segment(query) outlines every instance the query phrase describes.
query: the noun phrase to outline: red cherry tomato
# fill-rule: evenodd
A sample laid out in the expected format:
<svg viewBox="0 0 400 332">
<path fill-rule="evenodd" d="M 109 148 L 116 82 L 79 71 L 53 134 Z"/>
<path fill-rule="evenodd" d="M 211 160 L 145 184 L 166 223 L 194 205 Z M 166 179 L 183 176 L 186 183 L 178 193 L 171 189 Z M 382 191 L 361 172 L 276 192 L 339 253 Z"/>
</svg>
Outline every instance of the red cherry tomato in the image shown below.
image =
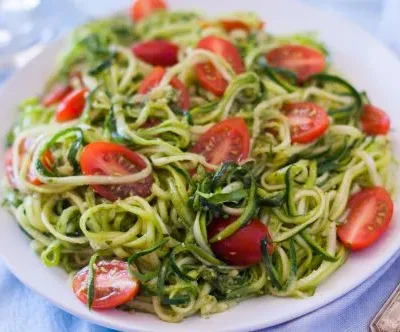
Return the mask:
<svg viewBox="0 0 400 332">
<path fill-rule="evenodd" d="M 390 126 L 390 119 L 384 111 L 377 107 L 370 105 L 364 105 L 360 119 L 361 123 L 362 130 L 369 135 L 385 135 L 389 132 Z"/>
<path fill-rule="evenodd" d="M 370 246 L 378 240 L 387 229 L 390 223 L 393 213 L 393 203 L 391 197 L 383 187 L 375 187 L 362 190 L 351 197 L 348 203 L 349 213 L 346 222 L 338 227 L 337 233 L 342 243 L 347 247 L 353 250 L 360 250 Z"/>
<path fill-rule="evenodd" d="M 178 57 L 179 47 L 171 42 L 164 40 L 154 40 L 150 41 L 146 41 L 137 43 L 132 46 L 132 50 L 136 57 L 137 57 L 145 62 L 150 64 L 154 66 L 160 66 L 165 67 L 175 65 L 178 61 Z"/>
<path fill-rule="evenodd" d="M 95 142 L 87 145 L 83 150 L 80 159 L 80 165 L 84 175 L 124 175 L 133 174 L 139 172 L 146 167 L 145 161 L 135 152 L 121 145 L 107 142 Z M 111 201 L 122 199 L 135 195 L 143 197 L 149 196 L 151 192 L 151 188 L 153 180 L 151 175 L 142 180 L 129 184 L 101 185 L 91 185 L 92 189 L 99 194 Z"/>
<path fill-rule="evenodd" d="M 234 30 L 239 29 L 247 31 L 250 31 L 252 27 L 242 21 L 238 20 L 220 20 L 220 22 L 223 27 L 225 31 L 230 32 Z"/>
<path fill-rule="evenodd" d="M 256 219 L 252 219 L 250 223 L 240 229 L 235 233 L 228 237 L 220 241 L 211 244 L 211 247 L 215 255 L 222 260 L 232 265 L 252 265 L 258 263 L 262 258 L 261 246 L 260 244 L 262 240 L 266 238 L 271 239 L 270 235 L 267 228 L 263 223 Z M 219 218 L 212 221 L 208 227 L 208 238 L 211 238 L 223 230 L 237 219 L 232 217 L 228 219 Z M 270 255 L 274 250 L 273 245 L 269 243 L 268 248 Z"/>
<path fill-rule="evenodd" d="M 138 280 L 132 278 L 128 270 L 128 264 L 125 262 L 117 260 L 113 260 L 111 261 L 101 261 L 96 263 L 94 279 L 94 296 L 92 304 L 92 308 L 97 309 L 111 309 L 123 304 L 133 299 L 137 294 L 140 288 Z M 78 299 L 85 304 L 87 304 L 88 298 L 88 274 L 89 270 L 86 266 L 74 276 L 73 283 L 73 290 Z"/>
<path fill-rule="evenodd" d="M 192 148 L 191 152 L 203 155 L 209 163 L 217 165 L 229 161 L 238 162 L 247 158 L 250 150 L 250 137 L 247 125 L 242 118 L 229 118 L 216 124 L 203 134 Z"/>
<path fill-rule="evenodd" d="M 203 38 L 198 44 L 196 48 L 208 50 L 224 58 L 232 67 L 237 74 L 244 73 L 245 68 L 241 58 L 239 52 L 233 44 L 227 40 L 216 36 L 210 36 Z M 221 74 L 211 63 L 202 63 L 195 66 L 198 81 L 202 87 L 220 97 L 225 91 L 228 84 Z"/>
<path fill-rule="evenodd" d="M 148 16 L 154 12 L 160 10 L 166 10 L 167 6 L 164 0 L 139 0 L 135 1 L 130 10 L 130 14 L 131 18 L 135 21 L 139 21 L 144 18 Z"/>
<path fill-rule="evenodd" d="M 53 163 L 54 165 L 54 160 L 52 154 L 50 150 L 46 150 L 43 155 L 42 158 L 42 162 L 45 167 L 49 170 L 51 170 Z M 36 174 L 34 170 L 34 166 L 35 165 L 31 164 L 27 175 L 27 180 L 31 183 L 35 185 L 39 185 L 43 184 L 36 176 Z"/>
<path fill-rule="evenodd" d="M 4 165 L 7 179 L 8 183 L 12 188 L 16 188 L 17 186 L 14 172 L 13 171 L 13 163 L 12 148 L 8 148 L 4 156 Z"/>
<path fill-rule="evenodd" d="M 238 74 L 243 73 L 245 69 L 244 65 L 240 56 L 240 54 L 236 47 L 229 41 L 220 37 L 214 36 L 208 36 L 199 41 L 197 48 L 202 49 L 208 50 L 224 58 L 232 67 L 234 71 Z"/>
<path fill-rule="evenodd" d="M 196 74 L 200 84 L 203 88 L 211 92 L 217 96 L 222 96 L 224 93 L 228 85 L 227 81 L 223 77 L 221 73 L 217 71 L 217 69 L 210 63 L 206 63 L 202 64 L 196 65 Z"/>
<path fill-rule="evenodd" d="M 309 143 L 323 135 L 329 127 L 329 119 L 325 110 L 317 104 L 310 102 L 298 102 L 296 103 L 285 104 L 282 109 L 288 119 L 290 128 L 292 143 L 299 143 L 304 144 Z"/>
<path fill-rule="evenodd" d="M 232 20 L 227 19 L 223 19 L 219 21 L 220 23 L 223 27 L 225 31 L 230 32 L 234 30 L 241 29 L 241 30 L 250 31 L 252 28 L 253 27 L 240 20 L 236 20 L 232 19 Z M 259 30 L 261 30 L 264 26 L 264 22 L 260 22 L 260 23 L 257 28 Z"/>
<path fill-rule="evenodd" d="M 289 70 L 296 73 L 299 81 L 302 82 L 313 75 L 321 72 L 325 69 L 326 63 L 324 55 L 320 52 L 314 49 L 308 47 L 297 45 L 285 45 L 269 51 L 266 55 L 267 62 L 272 66 Z"/>
<path fill-rule="evenodd" d="M 17 188 L 17 186 L 14 172 L 13 171 L 13 163 L 12 148 L 9 148 L 6 152 L 4 158 L 6 174 L 9 185 L 13 188 Z M 42 183 L 36 176 L 34 169 L 34 165 L 31 164 L 28 171 L 27 176 L 27 181 L 35 185 L 41 185 Z M 51 169 L 54 162 L 53 156 L 49 150 L 46 150 L 42 158 L 42 162 L 45 167 L 49 170 Z M 30 147 L 30 140 L 26 139 L 21 144 L 19 150 L 20 159 L 27 153 Z"/>
<path fill-rule="evenodd" d="M 142 81 L 138 91 L 139 94 L 145 94 L 158 85 L 161 81 L 166 71 L 163 67 L 155 67 L 149 75 Z M 190 106 L 190 99 L 189 92 L 181 81 L 177 77 L 173 77 L 170 82 L 170 85 L 174 88 L 180 93 L 180 97 L 179 106 L 182 110 L 187 110 Z"/>
<path fill-rule="evenodd" d="M 204 29 L 211 27 L 215 27 L 216 25 L 220 25 L 226 32 L 230 32 L 237 29 L 248 31 L 252 30 L 253 26 L 248 24 L 245 22 L 241 20 L 237 19 L 222 19 L 216 22 L 212 21 L 200 21 L 199 23 L 201 28 Z M 258 26 L 254 28 L 260 30 L 264 29 L 265 23 L 265 22 L 259 22 Z"/>
<path fill-rule="evenodd" d="M 155 67 L 144 79 L 141 83 L 139 87 L 138 92 L 140 94 L 146 94 L 152 89 L 158 85 L 162 79 L 166 71 L 164 68 L 160 67 Z"/>
<path fill-rule="evenodd" d="M 46 107 L 56 104 L 62 101 L 67 95 L 73 91 L 72 87 L 70 85 L 62 84 L 58 84 L 52 88 L 51 91 L 42 98 L 42 104 Z"/>
<path fill-rule="evenodd" d="M 78 118 L 82 113 L 84 109 L 85 105 L 85 95 L 88 90 L 85 88 L 81 88 L 83 89 L 75 90 L 66 96 L 58 106 L 56 114 L 56 122 L 64 122 L 72 120 Z"/>
</svg>

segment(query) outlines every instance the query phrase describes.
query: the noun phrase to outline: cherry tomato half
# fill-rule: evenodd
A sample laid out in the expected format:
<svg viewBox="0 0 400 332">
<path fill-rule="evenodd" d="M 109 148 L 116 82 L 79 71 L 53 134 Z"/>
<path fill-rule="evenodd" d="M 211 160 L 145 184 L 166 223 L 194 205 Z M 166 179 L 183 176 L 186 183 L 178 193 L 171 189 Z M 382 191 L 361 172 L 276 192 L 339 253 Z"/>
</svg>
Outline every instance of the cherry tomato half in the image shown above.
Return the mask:
<svg viewBox="0 0 400 332">
<path fill-rule="evenodd" d="M 292 143 L 299 143 L 304 144 L 309 143 L 323 135 L 329 127 L 329 119 L 325 110 L 317 104 L 310 102 L 299 102 L 295 103 L 285 104 L 282 109 L 284 113 L 287 117 L 289 122 Z"/>
<path fill-rule="evenodd" d="M 85 105 L 85 95 L 88 90 L 85 88 L 80 89 L 72 91 L 71 93 L 66 96 L 58 106 L 56 114 L 56 122 L 64 122 L 72 120 L 78 118 L 82 113 L 84 109 Z"/>
<path fill-rule="evenodd" d="M 191 152 L 205 156 L 207 162 L 217 165 L 229 161 L 238 162 L 247 158 L 250 150 L 250 135 L 245 121 L 241 118 L 229 118 L 216 124 L 201 136 L 191 150 Z"/>
<path fill-rule="evenodd" d="M 297 74 L 299 82 L 304 82 L 308 78 L 313 75 L 321 72 L 325 69 L 326 63 L 324 55 L 320 52 L 312 48 L 298 45 L 285 45 L 269 51 L 266 55 L 267 62 L 272 66 L 290 70 Z"/>
<path fill-rule="evenodd" d="M 220 23 L 223 27 L 225 31 L 230 32 L 234 30 L 240 29 L 243 30 L 248 31 L 252 30 L 252 26 L 251 26 L 240 20 L 230 19 L 223 19 L 219 21 Z M 256 29 L 260 30 L 263 29 L 264 25 L 264 22 L 260 22 Z"/>
<path fill-rule="evenodd" d="M 42 162 L 45 167 L 50 171 L 54 162 L 53 156 L 50 150 L 46 150 L 43 155 L 42 158 Z M 31 183 L 35 185 L 39 185 L 43 184 L 37 177 L 34 169 L 34 165 L 32 164 L 31 163 L 27 176 L 27 180 Z"/>
<path fill-rule="evenodd" d="M 389 132 L 390 128 L 390 119 L 386 113 L 381 109 L 372 105 L 364 105 L 362 111 L 361 117 L 360 118 L 362 130 L 369 135 L 385 135 Z"/>
<path fill-rule="evenodd" d="M 73 91 L 72 87 L 70 85 L 62 84 L 57 84 L 52 88 L 50 92 L 45 95 L 42 99 L 42 104 L 46 107 L 56 104 L 60 102 L 69 94 Z"/>
<path fill-rule="evenodd" d="M 8 183 L 12 188 L 16 188 L 17 186 L 14 172 L 13 171 L 13 161 L 12 148 L 8 148 L 4 156 L 4 165 L 7 179 Z"/>
<path fill-rule="evenodd" d="M 83 150 L 80 159 L 80 165 L 84 175 L 119 175 L 119 176 L 137 173 L 146 167 L 145 161 L 135 152 L 121 145 L 107 142 L 95 142 L 87 145 Z M 128 184 L 100 185 L 91 185 L 93 190 L 102 196 L 111 201 L 137 195 L 138 196 L 145 197 L 150 196 L 153 180 L 151 175 L 140 181 Z"/>
<path fill-rule="evenodd" d="M 208 50 L 224 58 L 232 67 L 237 74 L 244 73 L 245 68 L 238 50 L 236 48 L 231 42 L 222 38 L 215 36 L 210 36 L 203 38 L 198 44 L 196 48 Z M 225 91 L 228 84 L 219 71 L 210 63 L 202 63 L 195 66 L 197 77 L 201 86 L 205 89 L 211 92 L 217 96 L 221 96 Z"/>
<path fill-rule="evenodd" d="M 9 148 L 6 152 L 4 158 L 6 174 L 9 185 L 13 188 L 17 188 L 17 185 L 14 172 L 13 171 L 13 163 L 12 148 Z M 28 171 L 27 176 L 27 181 L 35 185 L 41 185 L 42 183 L 36 176 L 34 169 L 34 165 L 31 164 Z M 50 170 L 54 162 L 52 154 L 48 149 L 43 155 L 42 160 L 43 165 Z M 30 147 L 31 142 L 29 139 L 25 139 L 21 144 L 19 150 L 20 159 L 27 153 Z"/>
<path fill-rule="evenodd" d="M 144 18 L 148 16 L 154 12 L 160 10 L 166 10 L 167 6 L 164 0 L 138 0 L 133 3 L 133 4 L 130 10 L 130 14 L 131 18 L 135 21 L 139 21 Z"/>
<path fill-rule="evenodd" d="M 154 66 L 160 66 L 165 67 L 175 65 L 178 61 L 178 57 L 179 47 L 171 42 L 164 40 L 154 40 L 150 41 L 146 41 L 134 44 L 131 48 L 136 57 L 137 57 L 143 61 L 150 64 Z"/>
<path fill-rule="evenodd" d="M 161 81 L 166 71 L 163 67 L 155 67 L 149 75 L 142 81 L 138 91 L 139 94 L 145 94 L 158 85 Z M 174 77 L 170 80 L 170 85 L 174 88 L 180 93 L 180 97 L 179 106 L 182 110 L 188 110 L 190 106 L 190 99 L 189 92 L 181 81 L 178 78 Z"/>
<path fill-rule="evenodd" d="M 97 309 L 109 309 L 114 308 L 127 302 L 134 298 L 137 294 L 140 288 L 138 280 L 132 278 L 129 272 L 127 263 L 122 261 L 117 260 L 107 261 L 103 260 L 96 263 L 94 279 L 94 296 L 92 304 L 92 308 Z M 75 294 L 82 303 L 87 304 L 88 298 L 88 274 L 89 270 L 86 266 L 74 276 L 72 288 Z"/>
<path fill-rule="evenodd" d="M 211 244 L 211 247 L 215 255 L 222 260 L 232 265 L 250 265 L 258 263 L 262 258 L 261 246 L 260 245 L 261 241 L 266 238 L 271 239 L 270 235 L 266 226 L 260 221 L 256 219 L 253 219 L 246 225 L 230 236 L 220 241 Z M 212 221 L 208 227 L 208 237 L 211 238 L 223 230 L 237 219 L 232 217 L 228 219 L 219 218 Z M 268 246 L 268 250 L 271 255 L 274 249 L 273 245 L 269 243 Z"/>
<path fill-rule="evenodd" d="M 381 187 L 374 187 L 372 188 L 364 189 L 351 197 L 348 203 L 349 214 L 345 223 L 337 228 L 337 233 L 342 243 L 347 247 L 353 250 L 361 250 L 371 245 L 377 241 L 387 229 L 390 223 L 393 213 L 393 203 L 391 198 L 387 191 Z"/>
</svg>

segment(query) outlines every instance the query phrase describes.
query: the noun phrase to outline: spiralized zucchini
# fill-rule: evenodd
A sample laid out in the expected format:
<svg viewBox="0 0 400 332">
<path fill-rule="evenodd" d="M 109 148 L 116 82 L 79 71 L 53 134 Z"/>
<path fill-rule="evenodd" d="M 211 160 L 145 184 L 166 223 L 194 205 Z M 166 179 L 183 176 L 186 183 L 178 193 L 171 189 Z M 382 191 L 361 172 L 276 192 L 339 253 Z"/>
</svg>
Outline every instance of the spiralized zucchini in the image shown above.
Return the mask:
<svg viewBox="0 0 400 332">
<path fill-rule="evenodd" d="M 90 23 L 76 30 L 51 82 L 63 80 L 76 71 L 83 72 L 83 80 L 73 80 L 74 87 L 79 88 L 83 82 L 90 90 L 84 112 L 79 119 L 60 124 L 54 120 L 55 106 L 43 107 L 38 99 L 30 99 L 21 104 L 18 121 L 9 134 L 16 188 L 7 187 L 4 203 L 32 241 L 32 246 L 47 267 L 60 266 L 68 272 L 75 271 L 88 264 L 93 253 L 107 259 L 127 260 L 138 269 L 132 272 L 142 283 L 140 294 L 122 308 L 149 312 L 166 321 L 178 322 L 195 313 L 205 316 L 226 310 L 243 300 L 262 295 L 301 297 L 313 295 L 318 285 L 345 262 L 348 253 L 336 239 L 336 227 L 344 220 L 349 196 L 364 186 L 380 185 L 394 195 L 395 165 L 389 138 L 385 136 L 368 137 L 361 131 L 358 116 L 365 98 L 345 80 L 327 71 L 300 87 L 287 73 L 276 71 L 265 63 L 263 54 L 278 45 L 290 43 L 308 45 L 326 52 L 326 48 L 311 35 L 273 36 L 256 29 L 227 32 L 217 25 L 202 26 L 203 17 L 197 13 L 160 11 L 135 24 L 124 18 L 114 18 Z M 275 248 L 273 255 L 268 253 L 266 242 L 261 243 L 265 260 L 251 267 L 228 266 L 212 253 L 206 227 L 216 215 L 236 215 L 239 219 L 221 236 L 228 237 L 254 217 L 268 226 Z M 239 165 L 228 163 L 220 167 L 208 163 L 205 158 L 189 151 L 197 138 L 215 123 L 233 116 L 244 118 L 251 132 L 251 156 Z M 85 145 L 97 141 L 110 141 L 125 145 L 139 153 L 146 162 L 146 167 L 138 173 L 124 176 L 83 175 L 79 166 L 80 153 Z M 166 74 L 158 86 L 145 95 L 138 94 L 139 84 L 152 68 L 135 57 L 128 47 L 133 41 L 166 38 L 180 45 L 179 63 L 166 69 Z M 310 144 L 292 144 L 288 120 L 280 110 L 283 104 L 291 101 L 314 101 L 328 110 L 331 122 L 328 133 Z M 193 49 L 200 39 L 210 34 L 222 36 L 233 42 L 241 52 L 247 70 L 238 76 L 225 60 L 209 51 Z M 142 180 L 150 175 L 154 178 L 151 195 L 146 198 L 135 196 L 111 202 L 94 193 L 90 184 L 125 184 Z M 193 69 L 194 64 L 211 61 L 229 84 L 224 95 L 219 99 L 197 85 Z M 168 83 L 175 75 L 189 88 L 192 104 L 188 113 L 176 109 L 177 93 Z M 51 151 L 55 163 L 50 170 L 43 166 L 41 157 L 47 149 Z M 41 185 L 35 185 L 26 180 L 32 164 Z M 20 148 L 28 138 L 31 143 L 29 152 L 21 155 Z M 154 118 L 160 121 L 150 128 L 141 126 Z M 197 173 L 187 173 L 197 166 Z"/>
</svg>

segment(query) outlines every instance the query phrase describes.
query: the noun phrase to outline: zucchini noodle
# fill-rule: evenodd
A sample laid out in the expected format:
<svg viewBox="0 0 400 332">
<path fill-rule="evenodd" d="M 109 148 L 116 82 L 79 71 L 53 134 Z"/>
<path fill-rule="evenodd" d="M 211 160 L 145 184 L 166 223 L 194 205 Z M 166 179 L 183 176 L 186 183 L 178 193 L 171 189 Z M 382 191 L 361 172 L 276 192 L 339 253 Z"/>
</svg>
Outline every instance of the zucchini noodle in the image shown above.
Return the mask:
<svg viewBox="0 0 400 332">
<path fill-rule="evenodd" d="M 208 21 L 199 13 L 157 11 L 136 24 L 123 17 L 91 22 L 75 31 L 54 75 L 48 85 L 48 90 L 57 82 L 71 81 L 74 89 L 87 87 L 84 111 L 78 119 L 61 123 L 55 120 L 57 105 L 43 106 L 37 97 L 21 103 L 18 120 L 8 135 L 12 158 L 13 184 L 5 180 L 4 206 L 11 211 L 21 228 L 32 239 L 32 247 L 47 267 L 60 266 L 68 272 L 77 271 L 97 258 L 127 260 L 139 270 L 133 273 L 141 283 L 140 294 L 121 308 L 151 313 L 168 322 L 178 322 L 194 314 L 206 316 L 227 310 L 241 301 L 261 295 L 304 297 L 313 295 L 319 285 L 345 262 L 348 252 L 336 238 L 336 227 L 346 219 L 349 197 L 363 187 L 381 186 L 394 196 L 396 165 L 388 136 L 367 136 L 360 127 L 359 114 L 364 98 L 356 89 L 329 69 L 300 86 L 286 74 L 268 66 L 263 55 L 278 46 L 291 43 L 312 47 L 326 54 L 326 48 L 312 35 L 273 36 L 257 28 L 261 22 L 254 14 L 236 13 L 226 17 L 241 18 L 252 29 L 227 32 L 214 20 Z M 198 138 L 218 122 L 231 117 L 242 117 L 250 132 L 250 156 L 239 164 L 227 163 L 218 166 L 191 150 Z M 268 226 L 274 248 L 273 254 L 269 252 L 267 240 L 262 241 L 263 261 L 251 266 L 230 266 L 212 253 L 211 244 L 232 235 L 253 218 Z M 136 173 L 122 175 L 84 174 L 79 163 L 83 148 L 92 142 L 113 142 L 133 149 L 144 162 L 144 167 Z M 311 101 L 328 110 L 330 124 L 327 133 L 309 144 L 292 143 L 289 119 L 281 110 L 285 103 Z M 139 85 L 153 67 L 136 57 L 129 47 L 134 42 L 165 38 L 180 46 L 178 63 L 168 68 L 159 83 L 147 93 L 139 93 Z M 194 48 L 200 39 L 212 35 L 217 35 L 231 41 L 240 52 L 246 71 L 237 75 L 227 60 L 208 50 Z M 149 196 L 133 196 L 111 202 L 94 191 L 93 186 L 119 186 L 144 182 L 150 176 L 153 180 Z M 226 93 L 218 97 L 201 87 L 196 79 L 195 66 L 209 61 L 227 83 Z M 235 216 L 236 220 L 215 237 L 209 238 L 207 228 L 214 217 Z M 171 83 L 176 77 L 182 81 L 190 93 L 191 107 L 185 113 L 178 107 L 180 95 Z M 42 159 L 50 150 L 53 164 L 49 168 Z M 78 71 L 83 77 L 70 79 Z M 29 180 L 32 173 L 39 183 Z M 155 125 L 145 126 L 153 119 Z"/>
</svg>

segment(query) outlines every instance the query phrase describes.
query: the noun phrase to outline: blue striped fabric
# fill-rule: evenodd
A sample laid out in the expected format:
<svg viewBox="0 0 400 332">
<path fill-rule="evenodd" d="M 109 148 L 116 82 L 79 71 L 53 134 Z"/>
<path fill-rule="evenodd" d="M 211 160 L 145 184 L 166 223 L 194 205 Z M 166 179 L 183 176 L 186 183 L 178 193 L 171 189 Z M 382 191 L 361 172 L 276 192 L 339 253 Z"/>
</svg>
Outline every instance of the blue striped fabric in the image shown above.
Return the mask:
<svg viewBox="0 0 400 332">
<path fill-rule="evenodd" d="M 323 308 L 300 318 L 284 324 L 263 330 L 267 332 L 279 332 L 294 331 L 299 332 L 320 331 L 351 332 L 366 331 L 372 318 L 395 288 L 400 281 L 400 255 L 396 255 L 388 264 L 369 280 L 342 298 Z M 66 313 L 21 284 L 6 268 L 0 259 L 0 332 L 65 332 L 69 331 L 80 332 L 108 332 L 113 331 L 95 325 Z"/>
</svg>

